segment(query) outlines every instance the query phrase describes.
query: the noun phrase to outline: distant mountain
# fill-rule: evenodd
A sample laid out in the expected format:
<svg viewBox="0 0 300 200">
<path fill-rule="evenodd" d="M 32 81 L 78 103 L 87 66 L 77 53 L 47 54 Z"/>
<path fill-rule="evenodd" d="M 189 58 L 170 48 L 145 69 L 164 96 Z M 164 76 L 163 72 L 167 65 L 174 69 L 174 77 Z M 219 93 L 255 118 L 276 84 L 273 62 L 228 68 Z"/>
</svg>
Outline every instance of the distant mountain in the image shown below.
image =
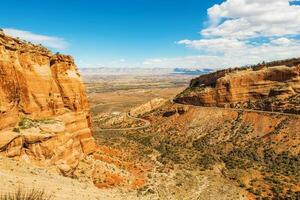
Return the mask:
<svg viewBox="0 0 300 200">
<path fill-rule="evenodd" d="M 102 67 L 98 68 L 83 68 L 79 69 L 83 75 L 95 75 L 99 74 L 104 75 L 168 75 L 172 74 L 189 75 L 201 75 L 210 73 L 215 71 L 212 69 L 207 69 L 209 68 L 202 69 L 198 69 L 178 68 L 140 68 L 136 67 L 128 68 L 117 68 Z"/>
<path fill-rule="evenodd" d="M 139 67 L 131 68 L 114 68 L 103 67 L 99 68 L 82 68 L 78 70 L 80 70 L 82 74 L 87 75 L 111 75 L 162 75 L 169 74 L 173 72 L 173 69 L 171 68 L 137 68 Z"/>
<path fill-rule="evenodd" d="M 175 68 L 173 71 L 173 73 L 178 74 L 193 75 L 201 75 L 210 73 L 214 71 L 213 69 L 207 69 L 209 68 L 201 69 L 195 69 L 179 68 Z"/>
</svg>

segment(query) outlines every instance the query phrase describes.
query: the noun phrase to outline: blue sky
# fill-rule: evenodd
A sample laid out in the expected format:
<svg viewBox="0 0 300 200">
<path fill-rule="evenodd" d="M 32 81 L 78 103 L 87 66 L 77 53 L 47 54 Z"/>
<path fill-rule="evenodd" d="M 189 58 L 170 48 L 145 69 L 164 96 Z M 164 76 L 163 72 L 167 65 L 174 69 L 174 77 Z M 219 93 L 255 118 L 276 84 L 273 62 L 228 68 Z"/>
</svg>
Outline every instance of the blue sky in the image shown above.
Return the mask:
<svg viewBox="0 0 300 200">
<path fill-rule="evenodd" d="M 265 31 L 270 26 L 274 27 L 275 21 L 263 21 L 261 9 L 272 19 L 272 14 L 280 9 L 285 8 L 287 12 L 300 13 L 298 6 L 288 0 L 255 0 L 251 1 L 247 0 L 209 0 L 205 1 L 197 0 L 74 0 L 29 0 L 25 1 L 15 0 L 1 2 L 0 25 L 9 34 L 36 42 L 40 42 L 49 47 L 55 52 L 57 51 L 74 56 L 79 67 L 196 67 L 201 68 L 212 67 L 216 68 L 232 65 L 246 64 L 263 60 L 271 60 L 275 57 L 294 56 L 295 53 L 287 55 L 286 50 L 283 46 L 290 42 L 298 39 L 300 27 L 293 26 L 291 33 L 283 33 L 280 29 L 292 28 L 284 21 L 285 15 L 277 17 L 281 24 L 272 32 Z M 239 61 L 231 62 L 235 54 L 242 50 L 253 52 L 253 57 L 242 59 L 239 55 Z M 266 46 L 262 46 L 263 41 L 258 44 L 249 46 L 249 41 L 261 41 L 260 38 L 267 38 Z M 259 53 L 274 50 L 278 51 L 275 56 L 265 55 Z M 251 9 L 255 16 L 250 19 L 247 9 Z M 238 30 L 237 27 L 243 27 L 252 31 Z M 253 24 L 262 24 L 265 28 L 257 27 Z M 299 21 L 291 21 L 290 23 L 299 23 Z M 298 19 L 299 15 L 291 17 Z"/>
</svg>

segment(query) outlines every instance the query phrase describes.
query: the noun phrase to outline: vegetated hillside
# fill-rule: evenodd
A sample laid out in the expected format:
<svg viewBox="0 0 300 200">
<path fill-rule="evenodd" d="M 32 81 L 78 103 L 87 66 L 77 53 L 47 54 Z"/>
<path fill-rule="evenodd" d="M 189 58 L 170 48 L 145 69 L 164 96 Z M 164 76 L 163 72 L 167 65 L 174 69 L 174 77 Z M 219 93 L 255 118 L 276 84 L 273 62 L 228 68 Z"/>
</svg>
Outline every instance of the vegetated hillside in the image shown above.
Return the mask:
<svg viewBox="0 0 300 200">
<path fill-rule="evenodd" d="M 26 161 L 43 165 L 50 165 L 55 166 L 65 175 L 71 175 L 77 166 L 80 159 L 86 155 L 94 152 L 95 148 L 95 144 L 91 134 L 89 109 L 85 89 L 72 57 L 58 54 L 54 55 L 48 50 L 40 45 L 35 45 L 7 36 L 0 32 L 0 154 L 4 156 L 19 158 Z"/>
<path fill-rule="evenodd" d="M 198 107 L 185 105 L 169 104 L 143 116 L 143 118 L 149 120 L 152 126 L 146 130 L 135 133 L 127 133 L 126 137 L 158 151 L 159 153 L 158 161 L 163 164 L 163 168 L 172 169 L 176 169 L 180 166 L 191 171 L 202 170 L 206 172 L 213 171 L 219 171 L 222 177 L 232 182 L 232 186 L 237 186 L 251 194 L 248 198 L 281 199 L 300 199 L 300 118 L 296 115 L 277 114 L 261 112 L 236 110 L 221 108 Z M 180 190 L 180 186 L 176 189 Z"/>
<path fill-rule="evenodd" d="M 201 76 L 192 80 L 189 87 L 175 98 L 175 102 L 179 103 L 206 106 L 228 107 L 235 108 L 245 108 L 249 109 L 273 111 L 300 114 L 300 59 L 288 59 L 290 60 L 276 61 L 271 63 L 261 64 L 250 67 L 227 69 Z"/>
</svg>

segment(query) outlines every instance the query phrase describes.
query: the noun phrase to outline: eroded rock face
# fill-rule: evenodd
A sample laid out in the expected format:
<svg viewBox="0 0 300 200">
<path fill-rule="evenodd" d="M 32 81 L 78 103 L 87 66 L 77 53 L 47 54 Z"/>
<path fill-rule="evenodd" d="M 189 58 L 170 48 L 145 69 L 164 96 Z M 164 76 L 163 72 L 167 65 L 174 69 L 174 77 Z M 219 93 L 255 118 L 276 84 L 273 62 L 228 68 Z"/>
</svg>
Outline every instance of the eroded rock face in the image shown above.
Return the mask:
<svg viewBox="0 0 300 200">
<path fill-rule="evenodd" d="M 76 167 L 79 158 L 87 154 L 93 153 L 95 146 L 94 140 L 92 136 L 89 109 L 84 87 L 72 57 L 63 55 L 54 55 L 44 47 L 27 43 L 0 33 L 0 144 L 0 151 L 7 156 L 16 156 L 30 158 L 29 160 L 39 161 L 43 164 L 52 164 L 58 166 L 63 173 L 70 173 Z M 32 120 L 25 121 L 29 124 L 22 124 L 25 118 L 32 119 Z M 49 119 L 54 120 L 50 124 Z"/>
<path fill-rule="evenodd" d="M 180 103 L 204 106 L 213 106 L 224 107 L 245 108 L 293 113 L 300 114 L 300 65 L 297 65 L 291 66 L 281 66 L 263 67 L 258 70 L 251 68 L 240 70 L 223 70 L 210 74 L 201 76 L 191 81 L 190 87 L 176 97 L 175 102 Z"/>
</svg>

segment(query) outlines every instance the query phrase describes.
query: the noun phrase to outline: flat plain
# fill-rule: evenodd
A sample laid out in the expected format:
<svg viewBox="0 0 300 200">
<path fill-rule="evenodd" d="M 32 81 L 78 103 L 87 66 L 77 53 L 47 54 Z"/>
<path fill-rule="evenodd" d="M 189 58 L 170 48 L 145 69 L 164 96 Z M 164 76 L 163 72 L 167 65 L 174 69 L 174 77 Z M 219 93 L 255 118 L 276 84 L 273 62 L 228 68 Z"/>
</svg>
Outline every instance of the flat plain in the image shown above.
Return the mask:
<svg viewBox="0 0 300 200">
<path fill-rule="evenodd" d="M 168 99 L 173 97 L 185 89 L 188 85 L 190 80 L 194 76 L 182 75 L 156 75 L 158 76 L 149 75 L 83 75 L 84 81 L 86 86 L 91 110 L 94 114 L 101 113 L 124 112 L 128 111 L 131 108 L 145 103 L 155 98 L 164 98 Z"/>
</svg>

